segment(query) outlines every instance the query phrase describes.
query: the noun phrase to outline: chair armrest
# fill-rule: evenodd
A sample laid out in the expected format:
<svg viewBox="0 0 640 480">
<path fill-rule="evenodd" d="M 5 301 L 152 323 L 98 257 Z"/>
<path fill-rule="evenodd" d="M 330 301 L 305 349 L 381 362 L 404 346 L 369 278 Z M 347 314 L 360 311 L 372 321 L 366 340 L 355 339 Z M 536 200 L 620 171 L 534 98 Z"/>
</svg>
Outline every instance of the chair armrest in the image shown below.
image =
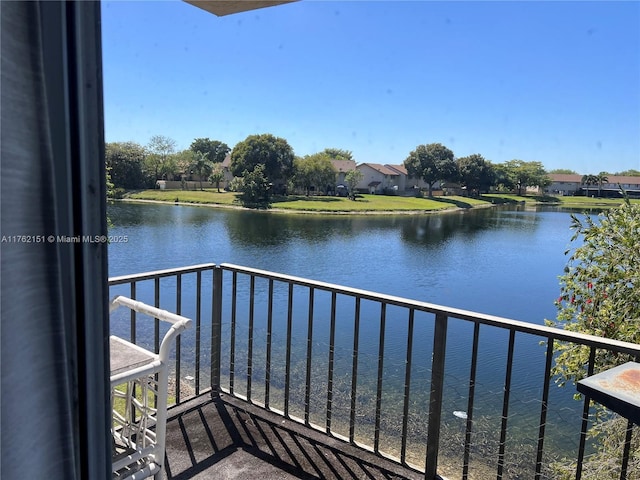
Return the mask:
<svg viewBox="0 0 640 480">
<path fill-rule="evenodd" d="M 173 324 L 181 331 L 191 326 L 192 320 L 186 317 L 172 313 L 166 310 L 160 309 L 132 299 L 122 296 L 117 296 L 110 302 L 110 312 L 114 310 L 120 306 L 124 306 L 139 313 L 145 314 L 163 321 Z"/>
<path fill-rule="evenodd" d="M 160 346 L 159 356 L 161 361 L 165 361 L 168 356 L 168 350 L 170 346 L 170 342 L 183 331 L 191 326 L 192 320 L 186 317 L 172 313 L 166 310 L 160 309 L 123 296 L 116 296 L 110 303 L 110 312 L 121 306 L 123 306 L 135 311 L 158 319 L 173 324 L 164 337 Z"/>
</svg>

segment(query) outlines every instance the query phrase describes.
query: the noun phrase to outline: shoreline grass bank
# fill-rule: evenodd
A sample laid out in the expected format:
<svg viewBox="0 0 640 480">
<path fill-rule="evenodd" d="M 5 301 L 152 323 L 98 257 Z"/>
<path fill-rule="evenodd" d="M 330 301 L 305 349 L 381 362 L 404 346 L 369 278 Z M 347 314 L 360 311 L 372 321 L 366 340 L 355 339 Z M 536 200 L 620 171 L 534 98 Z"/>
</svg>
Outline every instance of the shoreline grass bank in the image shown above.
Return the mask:
<svg viewBox="0 0 640 480">
<path fill-rule="evenodd" d="M 218 192 L 214 189 L 206 189 L 202 191 L 164 190 L 151 190 L 128 192 L 119 200 L 124 201 L 157 203 L 239 209 L 262 211 L 292 213 L 340 214 L 409 214 L 444 213 L 474 208 L 485 208 L 503 204 L 523 204 L 527 206 L 545 205 L 576 209 L 598 209 L 616 207 L 622 203 L 622 199 L 614 199 L 583 197 L 562 197 L 535 195 L 489 194 L 476 198 L 457 196 L 444 196 L 429 198 L 379 195 L 359 195 L 356 201 L 342 197 L 291 195 L 284 197 L 275 197 L 269 208 L 253 209 L 241 206 L 236 193 L 226 192 Z M 640 200 L 631 200 L 635 203 Z"/>
</svg>

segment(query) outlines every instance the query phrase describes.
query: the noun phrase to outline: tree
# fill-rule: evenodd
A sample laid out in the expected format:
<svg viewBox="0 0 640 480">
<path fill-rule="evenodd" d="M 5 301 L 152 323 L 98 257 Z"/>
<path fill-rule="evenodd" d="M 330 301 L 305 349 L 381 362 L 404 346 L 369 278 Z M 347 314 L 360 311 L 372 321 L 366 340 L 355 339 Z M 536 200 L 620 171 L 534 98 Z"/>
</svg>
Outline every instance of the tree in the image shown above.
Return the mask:
<svg viewBox="0 0 640 480">
<path fill-rule="evenodd" d="M 264 208 L 268 207 L 270 203 L 271 184 L 268 179 L 264 174 L 265 168 L 262 164 L 257 164 L 252 171 L 245 170 L 242 175 L 241 193 L 239 197 L 242 205 L 251 207 Z"/>
<path fill-rule="evenodd" d="M 111 167 L 107 166 L 105 170 L 106 182 L 106 190 L 107 198 L 115 198 L 116 196 L 116 192 L 114 183 L 112 182 L 111 173 Z"/>
<path fill-rule="evenodd" d="M 570 256 L 564 275 L 560 277 L 560 296 L 556 302 L 558 313 L 555 321 L 547 321 L 548 325 L 560 327 L 573 332 L 578 332 L 640 344 L 640 228 L 640 204 L 631 204 L 626 197 L 623 205 L 600 214 L 596 220 L 588 216 L 581 220 L 572 215 L 573 243 L 580 237 L 584 241 Z M 626 421 L 618 417 L 613 417 L 599 410 L 595 417 L 591 432 L 599 444 L 599 451 L 589 460 L 597 467 L 598 473 L 593 478 L 614 478 L 611 472 L 603 472 L 600 468 L 609 468 L 614 450 L 621 444 L 626 433 Z M 567 343 L 556 344 L 556 352 L 553 372 L 559 385 L 578 381 L 586 376 L 590 347 Z M 596 373 L 632 360 L 628 355 L 616 354 L 596 349 L 594 371 Z M 632 455 L 626 478 L 640 478 L 640 455 Z M 640 451 L 640 432 L 636 428 L 631 451 Z"/>
<path fill-rule="evenodd" d="M 598 197 L 601 197 L 602 185 L 608 182 L 608 174 L 605 172 L 601 172 L 595 177 L 597 178 L 598 190 Z"/>
<path fill-rule="evenodd" d="M 225 143 L 207 138 L 197 138 L 190 144 L 190 151 L 197 152 L 207 153 L 210 161 L 214 163 L 219 163 L 223 162 L 226 156 L 230 151 L 229 146 Z"/>
<path fill-rule="evenodd" d="M 174 180 L 178 173 L 180 169 L 177 162 L 179 158 L 177 154 L 173 153 L 166 158 L 164 162 L 160 165 L 159 174 L 160 178 L 167 180 Z"/>
<path fill-rule="evenodd" d="M 630 169 L 628 170 L 627 170 L 615 173 L 614 175 L 619 176 L 640 176 L 640 170 Z"/>
<path fill-rule="evenodd" d="M 456 159 L 461 184 L 466 187 L 468 192 L 472 194 L 476 192 L 480 193 L 488 191 L 489 187 L 495 183 L 496 175 L 491 163 L 487 161 L 479 154 L 474 154 Z"/>
<path fill-rule="evenodd" d="M 213 184 L 215 184 L 217 189 L 218 193 L 220 192 L 220 183 L 224 178 L 224 172 L 221 163 L 215 163 L 209 176 L 209 181 Z"/>
<path fill-rule="evenodd" d="M 345 177 L 345 181 L 347 185 L 349 193 L 350 198 L 355 201 L 356 199 L 356 187 L 360 181 L 364 178 L 364 174 L 360 171 L 355 169 L 346 173 Z"/>
<path fill-rule="evenodd" d="M 494 165 L 495 180 L 494 185 L 500 190 L 513 191 L 516 187 L 514 181 L 515 177 L 511 173 L 510 168 L 503 163 Z"/>
<path fill-rule="evenodd" d="M 421 178 L 427 183 L 429 197 L 432 197 L 432 189 L 434 184 L 438 181 L 455 180 L 458 174 L 453 152 L 442 144 L 436 143 L 426 145 L 419 145 L 412 151 L 404 162 L 405 167 L 411 176 Z"/>
<path fill-rule="evenodd" d="M 294 160 L 295 184 L 305 189 L 307 197 L 309 195 L 312 188 L 316 191 L 324 189 L 329 185 L 335 187 L 336 176 L 337 172 L 332 163 L 328 154 L 322 152 L 311 155 L 308 155 L 302 158 L 297 158 Z"/>
<path fill-rule="evenodd" d="M 581 182 L 582 184 L 587 186 L 585 190 L 585 196 L 588 196 L 588 186 L 593 185 L 599 184 L 598 183 L 598 177 L 595 175 L 591 174 L 587 174 L 582 177 Z"/>
<path fill-rule="evenodd" d="M 208 153 L 199 152 L 196 152 L 194 161 L 191 166 L 191 169 L 198 175 L 200 182 L 200 189 L 203 190 L 202 185 L 202 179 L 203 177 L 207 178 L 210 174 L 213 168 L 213 164 L 208 158 Z"/>
<path fill-rule="evenodd" d="M 146 157 L 146 161 L 149 172 L 153 172 L 154 183 L 161 178 L 163 169 L 166 169 L 166 163 L 170 157 L 175 151 L 176 142 L 171 138 L 161 135 L 155 135 L 151 137 L 147 148 L 150 154 Z"/>
<path fill-rule="evenodd" d="M 189 149 L 186 149 L 175 153 L 172 155 L 172 159 L 176 166 L 176 173 L 180 175 L 182 180 L 187 179 L 191 174 L 192 165 L 195 163 L 196 157 L 196 153 Z"/>
<path fill-rule="evenodd" d="M 113 142 L 105 144 L 105 160 L 106 166 L 109 170 L 114 187 L 127 190 L 147 188 L 152 185 L 151 179 L 146 175 L 143 167 L 146 154 L 145 148 L 134 142 Z"/>
<path fill-rule="evenodd" d="M 337 148 L 325 148 L 321 153 L 328 155 L 331 159 L 344 160 L 349 160 L 353 161 L 354 160 L 352 152 L 350 151 Z"/>
<path fill-rule="evenodd" d="M 550 174 L 571 174 L 575 175 L 578 173 L 574 171 L 574 170 L 562 168 L 557 168 L 559 169 L 553 169 L 548 172 Z"/>
<path fill-rule="evenodd" d="M 244 171 L 252 172 L 257 165 L 263 165 L 263 173 L 268 180 L 273 183 L 279 180 L 286 180 L 293 172 L 294 151 L 285 139 L 269 134 L 262 134 L 260 135 L 250 135 L 245 140 L 238 143 L 233 149 L 231 155 L 231 171 L 234 176 L 242 176 Z"/>
<path fill-rule="evenodd" d="M 543 187 L 548 186 L 551 182 L 541 162 L 534 161 L 528 162 L 520 160 L 513 160 L 503 163 L 503 174 L 506 174 L 508 180 L 518 191 L 518 195 L 522 195 L 527 186 L 532 186 Z"/>
</svg>

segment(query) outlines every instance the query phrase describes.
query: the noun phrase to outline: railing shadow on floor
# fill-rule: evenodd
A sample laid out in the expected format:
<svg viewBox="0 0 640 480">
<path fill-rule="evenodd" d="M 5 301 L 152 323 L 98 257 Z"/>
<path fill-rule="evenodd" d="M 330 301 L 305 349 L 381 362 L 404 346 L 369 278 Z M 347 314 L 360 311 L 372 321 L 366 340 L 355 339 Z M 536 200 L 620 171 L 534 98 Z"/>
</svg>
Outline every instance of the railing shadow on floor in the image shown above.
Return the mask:
<svg viewBox="0 0 640 480">
<path fill-rule="evenodd" d="M 417 480 L 423 477 L 419 473 L 405 469 L 389 460 L 349 445 L 318 432 L 232 397 L 225 395 L 211 399 L 207 394 L 186 404 L 184 408 L 176 407 L 167 425 L 167 455 L 165 463 L 166 480 L 186 480 L 194 478 L 215 478 L 219 480 L 252 480 L 257 478 L 306 479 L 358 479 Z"/>
</svg>

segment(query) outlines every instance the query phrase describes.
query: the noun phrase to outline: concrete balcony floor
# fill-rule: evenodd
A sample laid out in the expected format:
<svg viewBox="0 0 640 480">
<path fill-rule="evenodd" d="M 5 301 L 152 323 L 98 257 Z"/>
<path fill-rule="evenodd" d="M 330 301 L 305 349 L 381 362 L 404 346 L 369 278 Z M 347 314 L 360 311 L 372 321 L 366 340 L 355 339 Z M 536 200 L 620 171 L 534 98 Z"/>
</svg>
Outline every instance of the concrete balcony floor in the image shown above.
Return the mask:
<svg viewBox="0 0 640 480">
<path fill-rule="evenodd" d="M 417 480 L 424 476 L 371 453 L 269 412 L 227 395 L 214 399 L 205 394 L 170 410 L 167 426 L 166 457 L 163 478 L 170 480 L 203 479 L 229 480 L 314 479 L 352 479 Z"/>
</svg>

